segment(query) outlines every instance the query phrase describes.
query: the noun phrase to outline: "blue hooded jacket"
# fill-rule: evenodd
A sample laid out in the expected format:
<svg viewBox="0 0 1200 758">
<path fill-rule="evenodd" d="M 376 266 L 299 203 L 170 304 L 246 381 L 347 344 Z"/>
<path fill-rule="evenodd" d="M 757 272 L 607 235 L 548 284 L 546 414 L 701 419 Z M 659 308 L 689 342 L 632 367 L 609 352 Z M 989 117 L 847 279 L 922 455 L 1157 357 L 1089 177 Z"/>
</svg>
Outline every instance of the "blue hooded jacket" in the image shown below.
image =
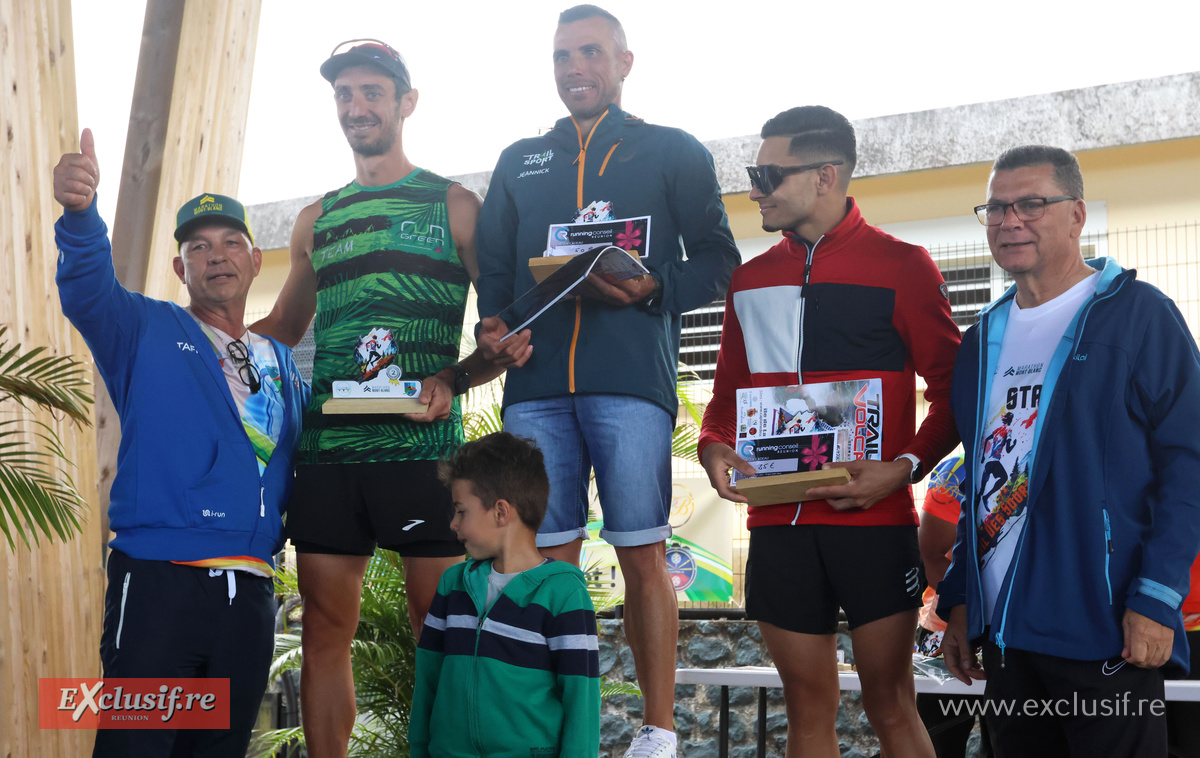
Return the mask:
<svg viewBox="0 0 1200 758">
<path fill-rule="evenodd" d="M 283 545 L 283 513 L 293 481 L 293 456 L 301 429 L 301 413 L 310 395 L 286 346 L 272 340 L 281 374 L 285 417 L 280 438 L 262 477 L 223 371 L 202 329 L 182 307 L 125 290 L 116 279 L 107 229 L 94 205 L 81 212 L 66 211 L 54 227 L 59 251 L 57 280 L 63 312 L 87 342 L 120 418 L 121 434 L 116 473 L 110 493 L 109 520 L 116 535 L 110 546 L 140 560 L 192 561 L 231 556 L 253 556 L 273 566 L 273 556 Z"/>
<path fill-rule="evenodd" d="M 978 557 L 977 509 L 965 507 L 958 524 L 952 564 L 939 588 L 939 614 L 946 619 L 953 607 L 966 603 L 969 639 L 981 638 L 986 626 L 995 645 L 1077 660 L 1104 660 L 1121 654 L 1124 641 L 1122 621 L 1127 608 L 1175 630 L 1170 675 L 1187 671 L 1189 657 L 1180 607 L 1189 590 L 1190 568 L 1200 547 L 1200 354 L 1178 308 L 1161 292 L 1107 258 L 1088 262 L 1102 272 L 1096 294 L 1084 304 L 1068 326 L 1045 374 L 1026 504 L 1029 517 L 998 595 L 993 618 L 985 620 Z M 975 503 L 981 422 L 1016 286 L 982 312 L 979 323 L 967 331 L 957 358 L 951 402 L 964 445 L 967 503 Z"/>
</svg>

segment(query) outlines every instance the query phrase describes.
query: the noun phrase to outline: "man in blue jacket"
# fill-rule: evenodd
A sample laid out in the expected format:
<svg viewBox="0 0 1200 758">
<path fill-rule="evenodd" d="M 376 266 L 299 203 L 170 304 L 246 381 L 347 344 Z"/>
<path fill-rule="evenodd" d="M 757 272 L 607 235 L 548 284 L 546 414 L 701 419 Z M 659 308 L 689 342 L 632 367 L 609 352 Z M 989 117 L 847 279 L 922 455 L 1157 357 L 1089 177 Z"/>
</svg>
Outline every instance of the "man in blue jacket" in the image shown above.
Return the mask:
<svg viewBox="0 0 1200 758">
<path fill-rule="evenodd" d="M 949 670 L 962 680 L 986 679 L 992 741 L 998 756 L 1073 755 L 1137 756 L 1166 755 L 1163 677 L 1186 672 L 1189 657 L 1180 608 L 1200 542 L 1200 355 L 1180 312 L 1169 298 L 1108 258 L 1085 261 L 1079 246 L 1087 212 L 1078 162 L 1067 150 L 1026 145 L 1004 152 L 993 165 L 986 204 L 975 207 L 997 264 L 1012 276 L 1016 285 L 985 310 L 963 339 L 955 370 L 951 401 L 965 449 L 964 488 L 970 488 L 958 525 L 952 565 L 939 587 L 939 613 L 949 621 L 942 648 Z M 982 640 L 982 669 L 974 653 Z"/>
<path fill-rule="evenodd" d="M 710 153 L 693 137 L 679 130 L 648 124 L 620 109 L 622 85 L 634 62 L 619 21 L 598 6 L 580 5 L 561 13 L 554 40 L 554 67 L 559 96 L 571 114 L 543 136 L 519 141 L 502 152 L 477 223 L 479 315 L 494 316 L 535 284 L 527 262 L 546 251 L 551 225 L 602 222 L 614 230 L 608 241 L 641 254 L 650 274 L 615 286 L 592 276 L 590 295 L 554 305 L 532 325 L 532 355 L 523 368 L 508 370 L 504 398 L 506 431 L 534 439 L 545 454 L 552 485 L 549 509 L 537 540 L 544 554 L 577 564 L 586 530 L 589 471 L 594 468 L 605 522 L 602 536 L 614 546 L 626 584 L 625 627 L 645 701 L 644 722 L 629 756 L 674 756 L 673 709 L 677 606 L 665 559 L 664 541 L 670 534 L 670 442 L 677 410 L 676 385 L 681 315 L 722 295 L 740 258 L 730 233 Z M 598 227 L 578 228 L 585 236 Z"/>
<path fill-rule="evenodd" d="M 118 412 L 122 434 L 108 512 L 113 532 L 100 652 L 105 678 L 229 678 L 229 730 L 99 729 L 94 756 L 244 755 L 265 688 L 273 646 L 274 611 L 273 555 L 282 548 L 283 513 L 293 478 L 293 457 L 308 393 L 287 346 L 247 331 L 243 321 L 247 292 L 260 267 L 262 254 L 252 241 L 244 207 L 232 198 L 207 192 L 186 203 L 177 214 L 175 271 L 190 294 L 187 309 L 125 290 L 116 279 L 106 227 L 94 203 L 99 174 L 91 131 L 83 130 L 80 153 L 63 155 L 54 171 L 54 196 L 65 209 L 54 230 L 59 251 L 57 280 L 63 312 L 85 338 Z"/>
</svg>

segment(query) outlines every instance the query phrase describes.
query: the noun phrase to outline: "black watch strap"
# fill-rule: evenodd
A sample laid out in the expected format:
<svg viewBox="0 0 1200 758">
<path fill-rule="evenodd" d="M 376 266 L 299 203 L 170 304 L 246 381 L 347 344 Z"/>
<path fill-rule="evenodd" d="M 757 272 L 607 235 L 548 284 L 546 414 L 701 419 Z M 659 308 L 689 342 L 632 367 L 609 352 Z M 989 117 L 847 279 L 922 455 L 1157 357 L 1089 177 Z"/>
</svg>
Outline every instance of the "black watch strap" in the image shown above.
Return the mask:
<svg viewBox="0 0 1200 758">
<path fill-rule="evenodd" d="M 449 367 L 454 373 L 454 379 L 451 385 L 454 396 L 464 395 L 471 387 L 471 378 L 469 372 L 460 364 L 456 363 Z"/>
<path fill-rule="evenodd" d="M 651 271 L 650 276 L 654 279 L 655 286 L 651 293 L 638 303 L 638 306 L 644 310 L 650 310 L 656 308 L 661 302 L 663 290 L 663 285 L 661 279 Z"/>
<path fill-rule="evenodd" d="M 911 463 L 910 484 L 915 484 L 921 481 L 925 475 L 924 464 L 916 455 L 909 453 L 903 453 L 894 460 L 905 459 Z"/>
</svg>

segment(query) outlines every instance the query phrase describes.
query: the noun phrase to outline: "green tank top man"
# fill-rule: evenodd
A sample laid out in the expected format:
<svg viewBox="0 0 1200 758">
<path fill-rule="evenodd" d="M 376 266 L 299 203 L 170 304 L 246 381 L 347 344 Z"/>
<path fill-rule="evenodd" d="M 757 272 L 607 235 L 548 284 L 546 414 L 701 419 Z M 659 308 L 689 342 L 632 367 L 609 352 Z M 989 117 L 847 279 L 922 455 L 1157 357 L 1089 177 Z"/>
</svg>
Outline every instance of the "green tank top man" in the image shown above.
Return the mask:
<svg viewBox="0 0 1200 758">
<path fill-rule="evenodd" d="M 422 380 L 457 361 L 470 279 L 458 255 L 450 230 L 446 193 L 452 181 L 419 168 L 400 181 L 380 187 L 364 187 L 354 183 L 322 197 L 322 213 L 314 224 L 312 264 L 318 280 L 311 404 L 305 413 L 300 464 L 437 460 L 463 443 L 460 400 L 455 398 L 449 419 L 421 424 L 397 415 L 322 415 L 321 406 L 330 396 L 333 380 L 367 380 L 391 366 L 399 366 L 404 379 Z"/>
</svg>

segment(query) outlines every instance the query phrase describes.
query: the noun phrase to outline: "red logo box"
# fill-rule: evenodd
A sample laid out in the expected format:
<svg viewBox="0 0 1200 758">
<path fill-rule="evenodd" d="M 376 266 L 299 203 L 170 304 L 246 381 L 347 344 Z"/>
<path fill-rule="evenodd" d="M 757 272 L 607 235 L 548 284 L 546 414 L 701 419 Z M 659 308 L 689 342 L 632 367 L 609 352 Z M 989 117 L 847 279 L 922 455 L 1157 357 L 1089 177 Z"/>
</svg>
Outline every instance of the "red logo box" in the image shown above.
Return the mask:
<svg viewBox="0 0 1200 758">
<path fill-rule="evenodd" d="M 41 678 L 39 682 L 39 727 L 46 729 L 228 729 L 230 716 L 229 678 Z"/>
</svg>

